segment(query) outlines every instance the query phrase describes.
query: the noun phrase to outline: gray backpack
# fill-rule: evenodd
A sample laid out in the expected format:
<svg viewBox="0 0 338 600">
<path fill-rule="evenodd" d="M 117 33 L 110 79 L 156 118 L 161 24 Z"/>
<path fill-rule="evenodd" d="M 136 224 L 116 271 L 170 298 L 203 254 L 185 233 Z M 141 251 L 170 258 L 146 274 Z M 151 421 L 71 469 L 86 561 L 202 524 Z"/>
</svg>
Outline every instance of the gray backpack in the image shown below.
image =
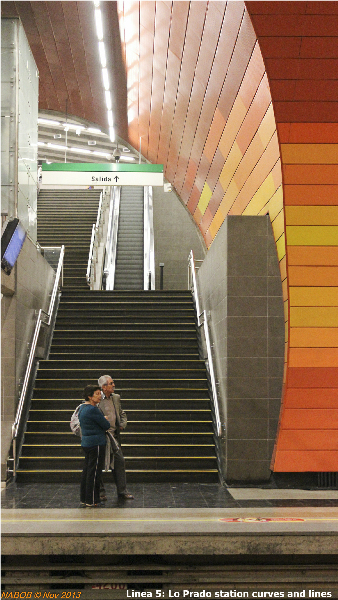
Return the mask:
<svg viewBox="0 0 338 600">
<path fill-rule="evenodd" d="M 75 410 L 71 417 L 70 424 L 70 428 L 73 433 L 77 436 L 81 437 L 81 429 L 79 419 L 79 411 L 83 404 L 80 404 Z"/>
</svg>

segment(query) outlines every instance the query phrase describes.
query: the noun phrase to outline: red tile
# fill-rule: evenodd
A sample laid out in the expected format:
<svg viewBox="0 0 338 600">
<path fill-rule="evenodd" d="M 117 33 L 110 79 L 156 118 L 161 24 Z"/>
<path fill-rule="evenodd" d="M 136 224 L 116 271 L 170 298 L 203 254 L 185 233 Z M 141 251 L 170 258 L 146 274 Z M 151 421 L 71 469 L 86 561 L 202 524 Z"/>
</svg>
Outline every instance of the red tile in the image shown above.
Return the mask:
<svg viewBox="0 0 338 600">
<path fill-rule="evenodd" d="M 338 368 L 292 368 L 288 367 L 288 387 L 297 388 L 338 388 Z"/>
<path fill-rule="evenodd" d="M 337 107 L 335 102 L 319 102 L 315 101 L 305 102 L 277 102 L 274 102 L 275 117 L 277 122 L 304 123 L 319 123 L 324 122 L 329 123 L 333 123 L 337 122 Z"/>
<path fill-rule="evenodd" d="M 261 37 L 259 40 L 259 44 L 264 58 L 294 58 L 300 56 L 300 50 L 304 42 L 304 38 L 298 37 Z"/>
</svg>

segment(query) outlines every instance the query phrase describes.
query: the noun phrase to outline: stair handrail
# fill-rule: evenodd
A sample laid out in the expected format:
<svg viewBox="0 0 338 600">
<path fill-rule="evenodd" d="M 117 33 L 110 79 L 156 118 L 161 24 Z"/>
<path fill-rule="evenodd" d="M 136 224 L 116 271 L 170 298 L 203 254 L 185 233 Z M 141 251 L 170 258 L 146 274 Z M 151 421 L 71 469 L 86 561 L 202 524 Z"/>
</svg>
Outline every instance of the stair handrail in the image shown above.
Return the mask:
<svg viewBox="0 0 338 600">
<path fill-rule="evenodd" d="M 155 264 L 154 241 L 153 212 L 153 199 L 152 186 L 144 186 L 144 289 L 147 290 L 155 289 Z"/>
<path fill-rule="evenodd" d="M 98 210 L 96 222 L 92 227 L 91 239 L 88 259 L 86 275 L 86 279 L 89 286 L 91 281 L 92 259 L 93 261 L 94 246 L 99 227 L 101 216 L 102 204 L 103 194 L 101 191 L 100 196 Z"/>
<path fill-rule="evenodd" d="M 16 476 L 16 456 L 17 452 L 16 443 L 17 438 L 27 391 L 30 379 L 33 364 L 35 356 L 36 348 L 40 331 L 41 325 L 43 323 L 50 326 L 52 320 L 55 302 L 60 280 L 62 280 L 65 247 L 63 244 L 60 248 L 60 254 L 50 301 L 47 313 L 40 308 L 37 315 L 37 320 L 34 332 L 30 351 L 26 370 L 15 419 L 12 427 L 13 459 L 13 476 Z"/>
<path fill-rule="evenodd" d="M 192 292 L 195 303 L 197 316 L 197 324 L 199 328 L 203 325 L 206 346 L 207 356 L 206 365 L 209 373 L 211 385 L 212 395 L 216 425 L 216 432 L 218 437 L 221 437 L 222 432 L 216 384 L 215 370 L 214 368 L 211 344 L 210 339 L 208 319 L 206 310 L 200 311 L 199 295 L 198 290 L 194 255 L 191 249 L 188 259 L 188 287 Z"/>
<path fill-rule="evenodd" d="M 118 230 L 119 222 L 120 199 L 121 193 L 121 186 L 112 186 L 111 190 L 108 227 L 107 229 L 106 252 L 104 267 L 104 274 L 106 278 L 106 290 L 114 290 L 115 274 Z"/>
</svg>

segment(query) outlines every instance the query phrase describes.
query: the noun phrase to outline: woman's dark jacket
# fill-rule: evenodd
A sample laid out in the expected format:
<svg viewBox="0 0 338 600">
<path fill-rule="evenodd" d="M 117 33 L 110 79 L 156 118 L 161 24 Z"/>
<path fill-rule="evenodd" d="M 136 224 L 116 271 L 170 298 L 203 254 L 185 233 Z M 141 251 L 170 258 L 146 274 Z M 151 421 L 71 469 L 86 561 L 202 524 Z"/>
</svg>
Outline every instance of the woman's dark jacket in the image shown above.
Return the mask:
<svg viewBox="0 0 338 600">
<path fill-rule="evenodd" d="M 90 404 L 84 404 L 79 410 L 78 414 L 79 418 L 82 436 L 81 441 L 81 446 L 86 447 L 91 447 L 99 445 L 106 445 L 106 439 L 105 432 L 109 429 L 110 425 L 109 421 L 105 418 L 99 408 Z"/>
</svg>

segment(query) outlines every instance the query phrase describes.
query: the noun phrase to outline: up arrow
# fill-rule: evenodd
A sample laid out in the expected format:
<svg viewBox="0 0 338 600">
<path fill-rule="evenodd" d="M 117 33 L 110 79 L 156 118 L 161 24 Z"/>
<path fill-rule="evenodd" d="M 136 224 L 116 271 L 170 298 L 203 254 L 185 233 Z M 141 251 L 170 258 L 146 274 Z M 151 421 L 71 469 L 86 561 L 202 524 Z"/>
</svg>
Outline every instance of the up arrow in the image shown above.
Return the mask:
<svg viewBox="0 0 338 600">
<path fill-rule="evenodd" d="M 116 182 L 118 181 L 119 177 L 117 176 L 114 177 L 114 178 Z"/>
</svg>

